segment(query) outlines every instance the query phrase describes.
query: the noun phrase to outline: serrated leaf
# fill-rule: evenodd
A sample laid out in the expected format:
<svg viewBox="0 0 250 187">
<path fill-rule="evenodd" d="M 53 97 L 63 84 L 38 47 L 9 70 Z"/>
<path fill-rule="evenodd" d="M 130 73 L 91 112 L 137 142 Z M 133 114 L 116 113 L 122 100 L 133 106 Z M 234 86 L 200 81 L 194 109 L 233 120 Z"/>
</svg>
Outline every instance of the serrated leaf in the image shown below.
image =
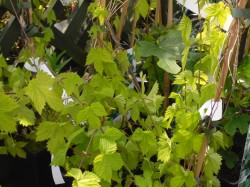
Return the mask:
<svg viewBox="0 0 250 187">
<path fill-rule="evenodd" d="M 0 113 L 11 112 L 18 107 L 18 104 L 15 102 L 14 101 L 10 96 L 0 93 Z"/>
<path fill-rule="evenodd" d="M 102 74 L 104 69 L 103 64 L 103 62 L 110 63 L 114 63 L 113 57 L 111 53 L 106 49 L 98 48 L 91 48 L 88 54 L 86 62 L 86 65 L 89 65 L 94 64 L 94 66 L 97 72 L 101 74 Z"/>
<path fill-rule="evenodd" d="M 136 5 L 135 6 L 135 19 L 137 20 L 139 19 L 139 15 L 141 15 L 144 19 L 148 14 L 149 9 L 149 5 L 147 1 L 148 0 L 138 0 Z"/>
<path fill-rule="evenodd" d="M 162 126 L 168 129 L 169 128 L 171 128 L 171 124 L 174 118 L 176 112 L 177 112 L 176 106 L 174 103 L 173 105 L 168 107 L 165 113 L 165 116 L 163 122 L 164 122 Z"/>
<path fill-rule="evenodd" d="M 66 91 L 67 95 L 71 95 L 72 93 L 76 91 L 77 94 L 78 92 L 78 88 L 83 82 L 83 81 L 77 74 L 72 72 L 67 72 L 69 73 L 64 73 L 60 74 L 59 78 L 61 78 L 63 83 L 63 86 Z"/>
<path fill-rule="evenodd" d="M 101 138 L 100 140 L 99 147 L 102 154 L 114 154 L 112 153 L 116 152 L 117 148 L 117 146 L 115 142 L 111 140 L 108 140 L 104 138 Z"/>
<path fill-rule="evenodd" d="M 100 182 L 100 178 L 95 174 L 91 172 L 87 171 L 86 170 L 83 174 L 80 169 L 76 168 L 71 168 L 71 169 L 67 174 L 67 176 L 73 177 L 75 180 L 73 182 L 73 187 L 101 187 Z"/>
<path fill-rule="evenodd" d="M 192 23 L 189 17 L 188 17 L 184 14 L 182 18 L 180 23 L 179 24 L 178 30 L 182 31 L 182 38 L 183 40 L 186 44 L 189 43 L 192 26 Z"/>
<path fill-rule="evenodd" d="M 152 97 L 156 95 L 157 95 L 159 89 L 159 85 L 158 82 L 155 82 L 155 83 L 150 92 L 148 95 L 148 97 Z"/>
<path fill-rule="evenodd" d="M 106 181 L 110 183 L 111 181 L 112 175 L 112 171 L 117 171 L 122 168 L 123 162 L 120 155 L 118 153 L 114 153 L 112 154 L 98 155 L 94 160 L 94 169 L 95 173 L 97 173 L 99 177 Z"/>
<path fill-rule="evenodd" d="M 146 154 L 151 150 L 155 149 L 157 146 L 156 137 L 154 133 L 150 131 L 143 131 L 142 129 L 138 128 L 134 131 L 134 132 L 131 138 L 133 141 L 137 141 L 139 142 L 139 146 L 143 154 Z"/>
<path fill-rule="evenodd" d="M 22 106 L 18 108 L 17 111 L 16 110 L 18 120 L 21 125 L 26 126 L 34 125 L 35 121 L 35 115 L 33 111 L 27 107 L 26 106 Z"/>
<path fill-rule="evenodd" d="M 2 113 L 0 113 L 0 132 L 11 133 L 16 131 L 17 130 L 16 127 L 16 121 L 10 116 L 6 114 Z"/>
<path fill-rule="evenodd" d="M 91 104 L 91 109 L 94 113 L 96 116 L 106 116 L 107 114 L 106 110 L 105 109 L 102 104 L 98 102 L 95 102 Z"/>
<path fill-rule="evenodd" d="M 158 160 L 162 161 L 163 162 L 168 162 L 170 158 L 171 150 L 171 141 L 167 135 L 168 134 L 164 133 L 160 136 L 158 143 L 158 152 L 157 157 L 158 155 Z"/>
<path fill-rule="evenodd" d="M 205 166 L 204 170 L 205 174 L 208 178 L 212 179 L 213 175 L 214 174 L 218 174 L 220 167 L 222 163 L 221 160 L 222 162 L 222 157 L 212 149 L 209 149 L 209 150 L 206 156 L 205 161 Z"/>
<path fill-rule="evenodd" d="M 250 120 L 250 116 L 246 114 L 241 114 L 239 115 L 235 115 L 226 123 L 224 127 L 226 132 L 231 135 L 234 135 L 236 131 L 237 127 L 239 129 L 241 134 L 243 134 L 247 132 L 248 130 L 249 125 L 248 123 Z"/>
<path fill-rule="evenodd" d="M 132 120 L 136 122 L 139 118 L 140 116 L 140 112 L 137 106 L 135 106 L 137 105 L 133 106 L 133 108 L 132 108 L 130 113 Z"/>
<path fill-rule="evenodd" d="M 117 141 L 118 140 L 124 136 L 123 132 L 116 128 L 112 127 L 110 128 L 108 128 L 103 135 L 103 137 L 109 140 Z"/>
<path fill-rule="evenodd" d="M 53 109 L 57 111 L 61 111 L 63 107 L 63 103 L 60 95 L 54 91 L 52 89 L 54 81 L 48 74 L 42 71 L 39 71 L 36 78 L 30 81 L 25 91 L 28 96 L 32 101 L 37 111 L 41 114 L 43 109 L 44 108 L 46 103 Z"/>
<path fill-rule="evenodd" d="M 72 124 L 64 123 L 60 123 L 45 121 L 38 126 L 36 134 L 36 141 L 40 141 L 49 140 L 47 144 L 47 146 L 50 152 L 52 153 L 56 152 L 61 149 L 65 144 L 66 146 L 65 139 L 66 137 L 70 136 L 74 129 L 74 126 L 70 125 Z"/>
</svg>

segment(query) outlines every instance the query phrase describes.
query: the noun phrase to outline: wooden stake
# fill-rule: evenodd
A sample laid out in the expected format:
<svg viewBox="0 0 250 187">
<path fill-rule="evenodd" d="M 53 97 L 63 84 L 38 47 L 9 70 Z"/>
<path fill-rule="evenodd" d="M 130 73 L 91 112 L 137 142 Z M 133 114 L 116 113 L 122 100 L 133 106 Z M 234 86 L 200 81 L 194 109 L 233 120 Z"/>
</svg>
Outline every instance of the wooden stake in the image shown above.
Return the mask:
<svg viewBox="0 0 250 187">
<path fill-rule="evenodd" d="M 225 52 L 225 54 L 222 61 L 222 69 L 220 78 L 217 89 L 217 92 L 214 100 L 217 101 L 219 101 L 221 97 L 221 94 L 223 90 L 225 83 L 229 67 L 231 61 L 231 57 L 234 51 L 235 47 L 235 46 L 237 43 L 238 35 L 236 34 L 237 24 L 236 19 L 234 19 L 231 24 L 229 30 L 230 35 L 229 36 L 229 41 L 228 46 Z M 198 156 L 198 159 L 197 164 L 195 170 L 195 177 L 198 178 L 199 178 L 201 170 L 204 160 L 206 152 L 208 145 L 208 140 L 206 136 L 205 136 L 201 150 Z M 240 0 L 239 4 L 238 2 L 238 7 L 241 8 L 245 8 L 246 4 L 249 1 L 247 0 Z"/>
<path fill-rule="evenodd" d="M 118 31 L 116 37 L 119 42 L 120 42 L 122 31 L 126 20 L 128 5 L 129 7 L 130 0 L 124 0 L 126 1 L 123 6 L 122 11 L 120 18 L 120 21 Z M 116 47 L 117 49 L 117 44 Z"/>
</svg>

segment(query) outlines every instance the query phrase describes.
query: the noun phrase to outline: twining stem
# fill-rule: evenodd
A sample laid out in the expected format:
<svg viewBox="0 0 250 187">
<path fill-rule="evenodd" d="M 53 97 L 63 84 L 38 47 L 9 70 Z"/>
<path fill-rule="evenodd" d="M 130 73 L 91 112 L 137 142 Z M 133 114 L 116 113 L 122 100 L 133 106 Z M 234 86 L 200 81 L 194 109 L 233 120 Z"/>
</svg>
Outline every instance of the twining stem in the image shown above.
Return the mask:
<svg viewBox="0 0 250 187">
<path fill-rule="evenodd" d="M 91 136 L 91 137 L 88 144 L 85 152 L 87 153 L 85 154 L 84 154 L 80 163 L 78 167 L 79 168 L 81 168 L 86 158 L 91 145 L 94 137 L 97 131 L 96 129 Z"/>
<path fill-rule="evenodd" d="M 238 36 L 236 33 L 237 27 L 237 23 L 236 19 L 234 19 L 231 24 L 229 30 L 229 39 L 228 46 L 223 57 L 222 62 L 222 69 L 220 79 L 218 85 L 216 95 L 214 99 L 216 103 L 217 102 L 220 100 L 222 92 L 223 91 L 227 75 L 229 68 L 229 66 L 231 62 L 231 58 L 235 48 L 235 46 L 237 43 Z M 202 165 L 204 161 L 205 156 L 208 145 L 208 140 L 206 136 L 205 136 L 202 147 L 198 156 L 197 164 L 195 170 L 195 177 L 199 177 L 201 171 Z M 241 8 L 245 8 L 246 4 L 249 1 L 247 0 L 240 0 L 239 4 L 238 2 L 238 7 Z"/>
<path fill-rule="evenodd" d="M 122 8 L 122 12 L 120 18 L 119 26 L 116 36 L 117 40 L 120 42 L 122 31 L 126 20 L 128 5 L 129 7 L 130 0 L 125 0 L 125 2 Z M 117 45 L 116 48 L 118 47 Z"/>
<path fill-rule="evenodd" d="M 170 77 L 169 73 L 165 71 L 164 74 L 164 97 L 165 97 L 163 105 L 164 109 L 164 111 L 166 110 L 169 105 L 169 101 L 170 89 Z M 167 27 L 171 27 L 173 23 L 173 0 L 168 0 L 168 10 L 167 23 Z"/>
</svg>

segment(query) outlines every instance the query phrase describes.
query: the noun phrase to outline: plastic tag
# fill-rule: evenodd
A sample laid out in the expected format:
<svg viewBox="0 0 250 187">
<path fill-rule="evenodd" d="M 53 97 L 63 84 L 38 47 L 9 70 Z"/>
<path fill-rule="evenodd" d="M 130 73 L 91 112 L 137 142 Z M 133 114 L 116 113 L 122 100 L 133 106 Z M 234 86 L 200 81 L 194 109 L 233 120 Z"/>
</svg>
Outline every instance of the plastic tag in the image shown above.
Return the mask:
<svg viewBox="0 0 250 187">
<path fill-rule="evenodd" d="M 221 119 L 222 119 L 222 101 L 220 98 L 219 102 L 214 102 L 214 99 L 209 99 L 211 100 L 206 101 L 199 110 L 200 115 L 203 120 L 205 117 L 206 116 L 210 116 L 212 120 L 213 121 L 217 121 Z"/>
</svg>

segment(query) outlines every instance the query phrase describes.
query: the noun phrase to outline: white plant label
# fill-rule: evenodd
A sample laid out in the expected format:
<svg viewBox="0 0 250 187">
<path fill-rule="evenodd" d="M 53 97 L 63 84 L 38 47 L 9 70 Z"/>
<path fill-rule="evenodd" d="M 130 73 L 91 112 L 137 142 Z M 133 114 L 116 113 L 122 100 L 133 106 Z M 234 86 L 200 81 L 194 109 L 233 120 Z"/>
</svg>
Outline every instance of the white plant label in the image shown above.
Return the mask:
<svg viewBox="0 0 250 187">
<path fill-rule="evenodd" d="M 206 101 L 199 110 L 200 115 L 203 120 L 205 117 L 206 116 L 210 116 L 212 120 L 213 121 L 217 121 L 221 119 L 222 119 L 222 101 L 220 98 L 219 102 L 215 102 L 213 99 L 209 99 L 211 100 Z"/>
</svg>

